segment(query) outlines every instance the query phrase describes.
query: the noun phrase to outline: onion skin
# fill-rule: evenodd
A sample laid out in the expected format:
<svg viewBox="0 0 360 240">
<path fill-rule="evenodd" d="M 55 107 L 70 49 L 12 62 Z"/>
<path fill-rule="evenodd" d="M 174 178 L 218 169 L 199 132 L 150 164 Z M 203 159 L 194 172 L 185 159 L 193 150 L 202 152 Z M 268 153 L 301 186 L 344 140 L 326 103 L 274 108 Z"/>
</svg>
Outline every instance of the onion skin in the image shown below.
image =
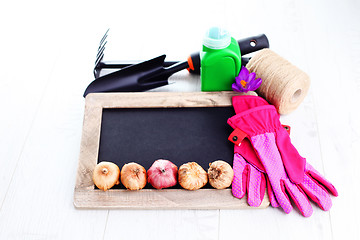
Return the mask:
<svg viewBox="0 0 360 240">
<path fill-rule="evenodd" d="M 227 188 L 231 185 L 234 175 L 234 173 L 232 167 L 226 162 L 221 160 L 217 160 L 209 164 L 208 174 L 209 178 L 209 182 L 211 186 L 217 189 L 223 189 Z"/>
<path fill-rule="evenodd" d="M 115 164 L 111 162 L 109 162 L 103 161 L 96 165 L 93 172 L 93 181 L 96 186 L 100 189 L 104 191 L 106 191 L 116 185 L 120 184 L 119 178 L 120 176 L 120 171 L 119 167 Z"/>
<path fill-rule="evenodd" d="M 126 164 L 122 167 L 121 172 L 121 182 L 127 189 L 132 190 L 139 190 L 145 187 L 147 182 L 147 177 L 145 168 L 139 164 L 132 162 L 127 164 Z"/>
<path fill-rule="evenodd" d="M 159 189 L 171 187 L 176 185 L 177 183 L 177 179 L 178 169 L 176 165 L 171 162 L 172 161 L 161 159 L 157 159 L 147 171 L 148 181 L 154 188 Z"/>
<path fill-rule="evenodd" d="M 178 173 L 179 183 L 184 189 L 191 190 L 195 190 L 199 189 L 204 186 L 205 186 L 208 181 L 208 178 L 207 173 L 200 165 L 195 162 L 190 162 L 184 164 L 180 166 Z"/>
</svg>

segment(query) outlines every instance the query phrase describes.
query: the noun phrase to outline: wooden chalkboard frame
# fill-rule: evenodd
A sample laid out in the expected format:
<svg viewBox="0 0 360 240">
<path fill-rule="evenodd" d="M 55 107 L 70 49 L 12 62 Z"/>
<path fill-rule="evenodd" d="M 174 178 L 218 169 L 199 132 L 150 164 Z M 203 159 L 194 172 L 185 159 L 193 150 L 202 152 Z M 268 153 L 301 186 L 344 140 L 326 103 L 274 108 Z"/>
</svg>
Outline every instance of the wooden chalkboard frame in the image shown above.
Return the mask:
<svg viewBox="0 0 360 240">
<path fill-rule="evenodd" d="M 102 113 L 104 108 L 147 108 L 190 107 L 226 107 L 231 106 L 231 97 L 240 94 L 238 93 L 225 91 L 226 92 L 189 92 L 185 93 L 165 92 L 127 93 L 96 93 L 87 95 L 85 102 L 85 107 L 82 136 L 76 182 L 74 193 L 74 207 L 81 209 L 178 209 L 238 209 L 251 208 L 246 201 L 246 196 L 242 199 L 238 199 L 232 196 L 231 189 L 201 189 L 194 191 L 190 191 L 182 189 L 164 189 L 160 190 L 152 189 L 144 189 L 137 191 L 132 191 L 121 189 L 111 189 L 105 192 L 101 190 L 95 189 L 92 179 L 93 170 L 97 163 L 100 138 Z M 259 208 L 265 208 L 270 205 L 267 194 Z"/>
</svg>

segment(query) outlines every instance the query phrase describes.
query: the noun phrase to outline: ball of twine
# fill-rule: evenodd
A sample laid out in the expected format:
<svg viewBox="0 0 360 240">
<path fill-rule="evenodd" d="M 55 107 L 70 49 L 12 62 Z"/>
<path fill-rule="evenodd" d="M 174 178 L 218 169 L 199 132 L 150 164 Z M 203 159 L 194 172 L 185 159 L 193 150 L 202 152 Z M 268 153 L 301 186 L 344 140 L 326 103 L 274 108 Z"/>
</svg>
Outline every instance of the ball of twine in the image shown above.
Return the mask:
<svg viewBox="0 0 360 240">
<path fill-rule="evenodd" d="M 257 89 L 258 94 L 266 99 L 270 103 L 274 105 L 280 114 L 287 114 L 293 111 L 301 104 L 308 92 L 310 84 L 310 79 L 307 74 L 280 56 L 269 49 L 264 49 L 257 52 L 254 57 L 252 57 L 246 66 L 250 72 L 255 72 L 257 78 L 262 78 L 262 85 Z"/>
</svg>

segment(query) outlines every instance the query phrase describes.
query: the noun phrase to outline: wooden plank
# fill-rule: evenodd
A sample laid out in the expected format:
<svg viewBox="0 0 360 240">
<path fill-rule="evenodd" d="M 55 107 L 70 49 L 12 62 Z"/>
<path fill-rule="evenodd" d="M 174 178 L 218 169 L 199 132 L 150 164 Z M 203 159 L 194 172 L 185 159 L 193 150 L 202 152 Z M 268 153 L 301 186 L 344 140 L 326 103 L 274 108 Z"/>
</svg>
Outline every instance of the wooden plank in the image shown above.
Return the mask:
<svg viewBox="0 0 360 240">
<path fill-rule="evenodd" d="M 314 80 L 312 84 L 314 104 L 316 108 L 316 116 L 318 124 L 317 130 L 321 147 L 321 154 L 322 162 L 317 168 L 337 189 L 340 197 L 332 198 L 334 204 L 329 212 L 332 236 L 333 239 L 360 239 L 360 210 L 357 206 L 357 201 L 360 197 L 359 187 L 360 181 L 360 157 L 359 153 L 360 141 L 360 117 L 359 113 L 360 97 L 359 93 L 360 87 L 359 83 L 360 75 L 359 67 L 360 41 L 359 26 L 360 18 L 357 10 L 360 6 L 358 1 L 345 1 L 338 5 L 335 1 L 320 1 L 312 2 L 313 6 L 309 13 L 313 14 L 326 4 L 326 11 L 314 22 L 304 16 L 303 23 L 307 28 L 308 33 L 304 39 L 305 46 L 312 54 L 309 64 L 310 73 Z M 329 39 L 322 43 L 320 48 L 314 45 L 314 39 Z M 334 18 L 335 14 L 342 17 Z M 335 34 L 331 29 L 337 29 Z"/>
<path fill-rule="evenodd" d="M 316 204 L 312 202 L 312 206 L 314 211 L 310 218 L 304 218 L 300 213 L 294 203 L 292 213 L 287 214 L 280 208 L 269 207 L 264 211 L 260 211 L 220 210 L 220 235 L 219 239 L 223 240 L 241 231 L 243 238 L 251 238 L 261 225 L 262 230 L 257 233 L 257 238 L 282 239 L 331 239 L 332 235 L 331 229 L 330 212 L 325 212 L 319 208 Z M 292 142 L 302 156 L 306 157 L 307 161 L 322 173 L 321 147 L 319 141 L 319 136 L 317 132 L 317 125 L 314 104 L 312 100 L 312 91 L 296 111 L 289 115 L 281 116 L 281 120 L 283 124 L 287 124 L 291 126 L 291 138 Z M 248 222 L 256 222 L 256 225 L 249 225 Z M 288 224 L 283 219 L 286 219 L 292 223 Z M 239 228 L 232 228 L 235 224 Z M 303 231 L 299 231 L 299 229 L 307 229 Z M 338 200 L 332 197 L 333 201 Z M 296 236 L 293 235 L 296 231 Z"/>
<path fill-rule="evenodd" d="M 178 190 L 171 189 L 165 190 L 144 189 L 139 191 L 118 190 L 112 189 L 106 192 L 94 189 L 94 185 L 92 179 L 93 170 L 97 163 L 97 160 L 99 147 L 102 110 L 105 108 L 148 108 L 152 107 L 156 108 L 160 107 L 164 108 L 173 107 L 208 107 L 231 106 L 231 98 L 240 93 L 230 92 L 212 92 L 178 93 L 153 92 L 149 93 L 103 93 L 89 94 L 86 98 L 82 138 L 80 152 L 78 169 L 74 194 L 74 204 L 76 208 L 137 209 L 218 209 L 247 208 L 249 207 L 244 199 L 240 200 L 232 196 L 230 189 L 221 190 L 211 189 L 201 189 L 196 191 Z M 269 203 L 267 195 L 259 208 L 267 207 Z M 253 95 L 256 93 L 248 93 Z"/>
<path fill-rule="evenodd" d="M 4 1 L 2 20 L 7 35 L 1 39 L 3 44 L 1 88 L 2 115 L 1 128 L 2 141 L 0 178 L 3 187 L 0 191 L 0 199 L 5 199 L 0 214 L 0 239 L 115 239 L 124 238 L 163 239 L 171 237 L 177 239 L 227 239 L 235 237 L 294 239 L 359 239 L 359 210 L 357 206 L 359 179 L 360 148 L 359 83 L 360 76 L 359 67 L 359 1 L 287 1 L 251 1 L 251 7 L 254 11 L 237 11 L 245 4 L 240 1 L 208 2 L 204 12 L 204 2 L 190 1 L 176 5 L 176 12 L 171 4 L 158 9 L 153 7 L 153 2 L 143 0 L 141 9 L 137 1 L 122 2 L 99 12 L 99 3 L 89 3 L 79 22 L 79 13 L 83 8 L 83 4 L 72 1 L 63 1 L 59 4 L 43 4 L 41 8 L 31 2 L 21 1 L 22 8 L 18 8 L 19 2 Z M 107 210 L 75 210 L 72 204 L 81 133 L 83 102 L 81 94 L 93 77 L 91 73 L 95 51 L 103 31 L 111 24 L 111 33 L 120 32 L 120 38 L 108 41 L 121 48 L 106 52 L 107 60 L 130 59 L 149 59 L 165 52 L 170 60 L 186 59 L 188 53 L 198 51 L 206 24 L 220 20 L 229 24 L 229 29 L 236 39 L 259 33 L 267 33 L 272 49 L 306 71 L 312 78 L 312 93 L 310 106 L 317 121 L 316 126 L 304 115 L 294 113 L 288 123 L 294 125 L 311 125 L 311 129 L 293 127 L 294 142 L 308 141 L 307 135 L 314 136 L 311 142 L 322 148 L 315 151 L 322 159 L 308 159 L 338 187 L 340 196 L 333 199 L 333 208 L 328 214 L 313 206 L 316 211 L 311 218 L 305 219 L 295 210 L 289 215 L 285 215 L 280 209 L 268 208 L 264 211 L 218 210 L 149 210 L 143 211 Z M 179 91 L 199 91 L 200 87 L 187 79 L 188 75 L 179 80 L 186 82 L 180 88 L 178 83 L 154 90 Z M 61 47 L 64 56 L 57 60 L 54 72 L 53 46 Z M 199 15 L 202 21 L 183 18 L 184 12 L 188 15 Z M 123 37 L 126 32 L 131 32 L 133 37 Z M 251 24 L 244 24 L 244 19 L 251 19 Z M 166 19 L 182 19 L 182 21 L 166 21 Z M 41 93 L 45 89 L 49 92 L 44 97 Z M 155 36 L 147 42 L 147 36 Z M 301 151 L 308 150 L 305 144 Z M 60 16 L 66 11 L 66 18 Z M 161 28 L 152 27 L 161 24 Z"/>
<path fill-rule="evenodd" d="M 76 189 L 74 200 L 75 207 L 80 208 L 118 209 L 196 209 L 231 209 L 254 208 L 249 206 L 246 201 L 246 198 L 238 199 L 232 196 L 231 189 L 224 189 L 220 190 L 216 189 L 202 189 L 195 191 L 190 191 L 182 189 L 165 189 L 161 190 L 145 189 L 134 191 L 114 189 L 105 192 L 101 190 Z M 264 208 L 268 207 L 269 203 L 268 197 L 266 196 L 261 205 L 257 208 Z"/>
<path fill-rule="evenodd" d="M 1 44 L 7 46 L 7 51 L 4 52 L 0 61 L 1 68 L 4 69 L 0 82 L 0 107 L 2 112 L 0 119 L 0 147 L 0 180 L 3 187 L 0 190 L 0 210 L 4 201 L 8 191 L 8 187 L 13 180 L 13 176 L 24 149 L 24 144 L 27 140 L 43 95 L 46 90 L 46 85 L 52 72 L 54 63 L 58 56 L 58 49 L 51 49 L 38 41 L 20 42 L 16 42 L 23 37 L 24 31 L 22 30 L 12 32 L 9 28 L 8 34 L 13 33 L 11 40 L 18 44 Z M 34 77 L 37 73 L 37 69 L 27 64 L 21 67 L 22 71 L 19 71 L 19 66 L 13 63 L 20 59 L 13 52 L 26 52 L 30 51 L 31 53 L 25 54 L 21 57 L 23 62 L 29 62 L 33 61 L 34 49 L 42 48 L 48 48 L 48 51 L 36 53 L 40 59 L 48 59 L 42 65 L 43 69 L 41 75 L 33 79 L 29 80 L 29 75 Z"/>
<path fill-rule="evenodd" d="M 319 9 L 324 9 L 324 5 L 332 5 L 321 0 L 321 4 L 308 1 L 276 1 L 262 2 L 258 14 L 263 16 L 270 13 L 272 17 L 264 25 L 278 27 L 266 33 L 270 41 L 270 48 L 310 75 L 312 81 L 310 91 L 302 104 L 293 113 L 281 117 L 282 123 L 292 126 L 291 135 L 292 142 L 302 156 L 306 157 L 307 161 L 323 174 L 327 173 L 322 166 L 330 166 L 327 158 L 322 158 L 323 140 L 319 134 L 318 125 L 324 126 L 318 120 L 319 115 L 324 115 L 327 122 L 332 122 L 333 118 L 323 112 L 329 110 L 334 111 L 333 106 L 324 104 L 319 109 L 314 100 L 314 96 L 326 102 L 330 97 L 336 102 L 340 99 L 331 97 L 331 92 L 336 83 L 329 83 L 330 78 L 339 80 L 330 76 L 336 73 L 336 66 L 329 67 L 329 60 L 335 53 L 329 49 L 337 50 L 335 46 L 329 47 L 326 40 L 320 44 L 314 44 L 315 39 L 331 39 L 334 34 L 333 25 L 328 23 L 322 27 L 317 26 L 319 21 L 326 21 L 330 18 L 315 17 Z M 220 210 L 220 216 L 219 239 L 227 239 L 240 233 L 243 239 L 264 239 L 356 239 L 354 234 L 345 235 L 345 230 L 341 231 L 342 237 L 334 238 L 333 233 L 333 213 L 339 203 L 339 198 L 332 197 L 333 206 L 330 212 L 323 212 L 316 204 L 312 204 L 314 211 L 313 215 L 306 219 L 300 214 L 295 205 L 293 211 L 288 215 L 280 208 L 276 209 L 271 207 L 263 211 L 254 211 Z M 349 206 L 347 211 L 342 211 L 341 215 L 337 216 L 336 220 L 347 226 L 346 232 L 355 232 L 355 224 L 349 222 L 356 219 L 356 211 L 348 204 L 344 204 Z M 340 187 L 334 179 L 337 173 L 325 175 L 336 187 Z M 329 28 L 331 35 L 325 35 L 323 29 Z M 338 166 L 336 170 L 341 172 L 342 167 Z M 325 9 L 320 15 L 327 14 Z M 330 89 L 324 92 L 324 86 Z M 333 141 L 338 141 L 336 137 L 332 137 Z M 349 216 L 350 212 L 355 213 L 354 216 Z M 347 93 L 346 90 L 335 92 Z M 336 224 L 338 229 L 341 224 Z M 345 57 L 335 59 L 347 59 Z M 324 69 L 318 69 L 324 65 Z M 334 22 L 336 18 L 331 18 Z M 350 45 L 341 45 L 345 47 Z M 343 29 L 339 27 L 335 29 Z M 351 219 L 350 221 L 344 219 Z"/>
<path fill-rule="evenodd" d="M 156 240 L 175 239 L 198 240 L 200 239 L 213 240 L 218 240 L 219 212 L 223 210 L 121 210 L 110 210 L 104 236 L 104 239 L 109 240 L 118 240 L 119 236 L 118 232 L 120 227 L 127 230 L 121 232 L 121 239 L 134 239 L 134 233 L 136 233 L 136 239 L 152 239 Z M 240 214 L 254 211 L 243 211 L 239 210 Z M 258 212 L 267 212 L 265 211 L 255 211 Z"/>
<path fill-rule="evenodd" d="M 4 88 L 12 96 L 2 101 L 10 108 L 2 108 L 7 115 L 11 126 L 8 132 L 2 132 L 7 142 L 3 144 L 4 149 L 8 149 L 10 155 L 6 156 L 1 155 L 2 160 L 7 161 L 9 165 L 0 165 L 11 174 L 14 170 L 9 166 L 16 163 L 17 167 L 10 182 L 1 175 L 0 180 L 3 185 L 3 190 L 8 189 L 0 214 L 0 239 L 102 239 L 104 232 L 108 211 L 78 211 L 73 206 L 73 196 L 80 142 L 84 107 L 84 100 L 81 95 L 84 85 L 81 79 L 91 79 L 92 75 L 86 60 L 77 62 L 76 71 L 72 71 L 68 68 L 69 52 L 52 49 L 48 44 L 64 47 L 75 53 L 73 57 L 77 59 L 84 57 L 89 59 L 93 57 L 92 46 L 84 47 L 82 38 L 67 39 L 75 26 L 71 25 L 60 29 L 48 28 L 37 35 L 45 41 L 40 41 L 36 38 L 37 42 L 33 44 L 27 44 L 22 35 L 15 37 L 24 40 L 24 46 L 13 52 L 17 52 L 23 56 L 26 63 L 22 66 L 15 64 L 13 68 L 8 69 L 14 77 L 11 82 L 13 87 L 17 86 L 18 90 L 14 88 Z M 87 36 L 88 40 L 97 39 L 90 31 L 82 31 L 83 36 Z M 46 37 L 56 35 L 64 36 L 64 38 L 50 40 Z M 17 60 L 11 63 L 17 62 L 21 58 L 17 54 Z M 23 28 L 18 29 L 24 35 Z M 29 53 L 25 48 L 32 49 Z M 16 149 L 22 149 L 18 153 Z M 16 158 L 10 158 L 13 154 Z M 41 68 L 39 63 L 43 63 Z"/>
</svg>

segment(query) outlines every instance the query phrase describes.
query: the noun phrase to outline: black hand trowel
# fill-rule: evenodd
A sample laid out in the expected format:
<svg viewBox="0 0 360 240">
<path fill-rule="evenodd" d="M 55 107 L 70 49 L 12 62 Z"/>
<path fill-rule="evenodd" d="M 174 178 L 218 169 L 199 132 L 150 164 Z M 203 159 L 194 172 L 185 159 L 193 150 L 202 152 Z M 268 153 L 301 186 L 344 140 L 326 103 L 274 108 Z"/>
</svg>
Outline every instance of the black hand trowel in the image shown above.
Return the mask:
<svg viewBox="0 0 360 240">
<path fill-rule="evenodd" d="M 163 67 L 166 55 L 162 55 L 147 61 L 142 62 L 138 64 L 131 65 L 120 70 L 100 77 L 93 81 L 87 88 L 84 94 L 84 98 L 88 93 L 105 92 L 131 92 L 144 91 L 158 87 L 163 86 L 168 84 L 168 78 L 174 73 L 184 69 L 188 68 L 188 62 L 180 62 L 166 68 Z"/>
<path fill-rule="evenodd" d="M 168 84 L 168 78 L 173 74 L 184 69 L 188 68 L 190 72 L 193 71 L 199 71 L 200 67 L 200 56 L 198 52 L 190 56 L 187 61 L 177 63 L 168 67 L 164 67 L 164 63 L 166 55 L 162 55 L 153 59 L 129 66 L 122 69 L 95 79 L 87 88 L 84 93 L 84 98 L 88 93 L 107 92 L 133 92 L 144 91 L 158 87 L 163 86 Z M 242 55 L 244 55 L 270 46 L 267 37 L 263 34 L 261 35 L 244 39 L 238 41 Z"/>
</svg>

